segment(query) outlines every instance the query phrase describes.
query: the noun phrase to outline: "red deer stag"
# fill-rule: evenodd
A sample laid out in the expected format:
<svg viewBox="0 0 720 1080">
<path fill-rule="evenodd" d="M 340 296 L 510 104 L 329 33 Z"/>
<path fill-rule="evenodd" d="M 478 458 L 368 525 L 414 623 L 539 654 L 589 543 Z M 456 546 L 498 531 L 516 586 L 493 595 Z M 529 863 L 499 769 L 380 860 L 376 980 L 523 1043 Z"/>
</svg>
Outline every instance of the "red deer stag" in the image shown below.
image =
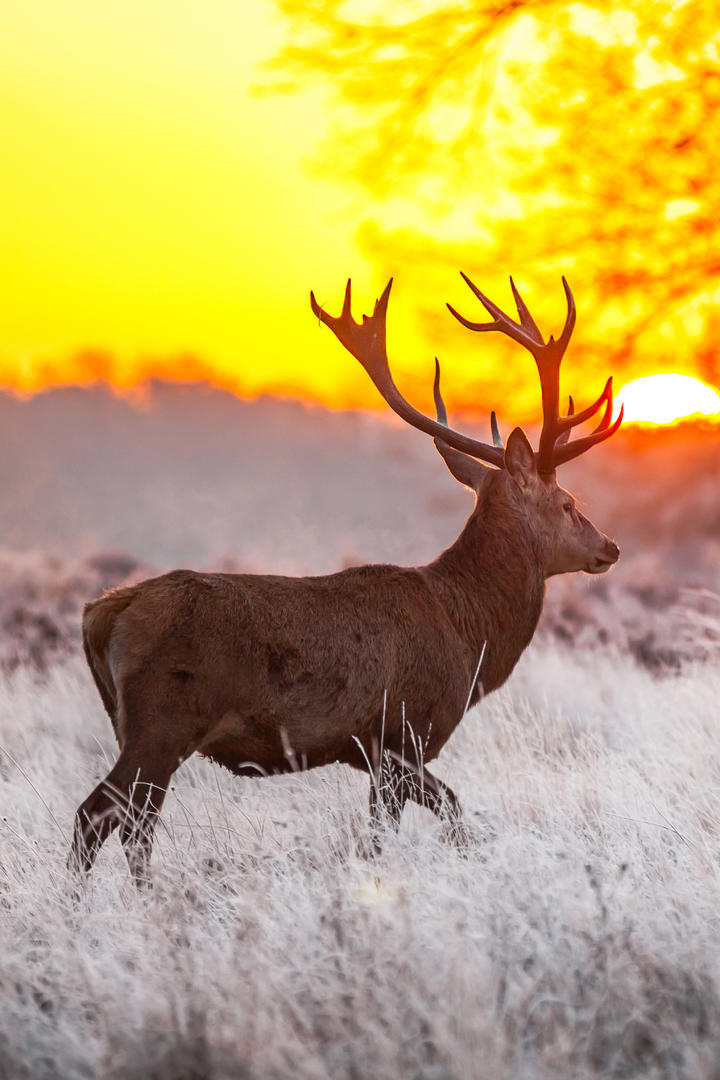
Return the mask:
<svg viewBox="0 0 720 1080">
<path fill-rule="evenodd" d="M 441 816 L 455 836 L 461 832 L 458 801 L 452 791 L 424 765 L 436 757 L 469 706 L 506 681 L 536 630 L 548 576 L 575 571 L 602 573 L 618 560 L 619 549 L 580 513 L 572 496 L 556 484 L 555 468 L 614 434 L 623 417 L 612 422 L 612 379 L 592 405 L 580 412 L 559 415 L 559 368 L 576 320 L 573 297 L 564 278 L 568 315 L 560 338 L 546 342 L 510 279 L 520 322 L 512 320 L 465 278 L 493 320 L 476 324 L 449 310 L 472 331 L 501 331 L 532 352 L 540 377 L 544 421 L 536 454 L 520 428 L 514 428 L 503 449 L 493 415 L 493 446 L 448 428 L 436 361 L 435 394 L 437 421 L 417 411 L 400 394 L 391 376 L 386 351 L 386 315 L 391 281 L 362 324 L 352 319 L 350 281 L 340 317 L 329 316 L 311 295 L 312 310 L 362 365 L 390 407 L 411 425 L 432 436 L 452 475 L 475 492 L 475 506 L 457 541 L 427 566 L 365 565 L 327 576 L 295 578 L 180 570 L 109 592 L 86 606 L 83 621 L 84 646 L 89 664 L 121 749 L 116 764 L 77 811 L 70 864 L 88 872 L 102 843 L 117 825 L 135 881 L 147 882 L 154 826 L 173 772 L 196 751 L 240 774 L 267 774 L 340 762 L 371 772 L 370 812 L 374 840 L 383 815 L 397 826 L 404 802 L 411 797 Z M 570 430 L 596 414 L 604 404 L 604 416 L 593 433 L 569 442 Z"/>
</svg>

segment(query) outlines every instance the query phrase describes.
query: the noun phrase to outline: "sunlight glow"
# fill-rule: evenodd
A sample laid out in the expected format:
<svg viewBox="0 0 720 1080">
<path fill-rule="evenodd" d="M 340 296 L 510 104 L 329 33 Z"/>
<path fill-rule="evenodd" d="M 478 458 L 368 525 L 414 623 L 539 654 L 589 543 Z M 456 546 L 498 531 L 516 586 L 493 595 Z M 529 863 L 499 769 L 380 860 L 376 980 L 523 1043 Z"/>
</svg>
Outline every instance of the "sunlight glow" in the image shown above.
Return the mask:
<svg viewBox="0 0 720 1080">
<path fill-rule="evenodd" d="M 618 413 L 621 405 L 625 406 L 625 421 L 656 424 L 669 424 L 679 420 L 697 416 L 710 417 L 720 422 L 720 393 L 698 379 L 687 375 L 669 373 L 652 375 L 637 379 L 623 386 L 616 396 L 614 414 Z"/>
<path fill-rule="evenodd" d="M 711 122 L 718 105 L 716 9 L 709 0 L 659 0 L 659 5 L 570 2 L 551 21 L 512 4 L 500 20 L 482 6 L 439 0 L 320 0 L 309 7 L 298 0 L 206 0 L 205 4 L 40 0 L 0 6 L 0 135 L 3 157 L 3 221 L 0 266 L 0 387 L 31 394 L 49 386 L 106 383 L 125 394 L 152 378 L 209 383 L 249 398 L 270 393 L 341 408 L 386 408 L 362 369 L 310 315 L 309 289 L 331 313 L 339 312 L 345 279 L 352 276 L 355 315 L 368 311 L 392 272 L 396 280 L 388 326 L 393 372 L 418 408 L 430 408 L 431 356 L 441 350 L 452 409 L 509 408 L 521 422 L 537 420 L 538 394 L 511 342 L 472 340 L 445 312 L 446 300 L 470 314 L 473 303 L 457 271 L 463 269 L 495 300 L 511 305 L 506 276 L 512 272 L 541 327 L 551 330 L 561 313 L 560 274 L 569 277 L 578 302 L 572 390 L 593 373 L 595 341 L 618 357 L 618 378 L 682 357 L 683 368 L 719 382 L 709 361 L 720 284 L 712 209 L 720 198 Z M 658 423 L 719 409 L 713 390 L 689 379 L 663 394 L 625 390 L 628 419 Z M 558 227 L 569 240 L 555 256 Z"/>
</svg>

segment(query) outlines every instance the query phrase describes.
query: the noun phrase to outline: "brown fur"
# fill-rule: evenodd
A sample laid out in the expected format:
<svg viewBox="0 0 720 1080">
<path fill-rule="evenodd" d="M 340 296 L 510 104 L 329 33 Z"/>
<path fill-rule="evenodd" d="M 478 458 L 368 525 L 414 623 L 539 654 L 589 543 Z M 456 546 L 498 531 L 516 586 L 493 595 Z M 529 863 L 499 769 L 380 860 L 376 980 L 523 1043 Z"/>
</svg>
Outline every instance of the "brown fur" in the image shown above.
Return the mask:
<svg viewBox="0 0 720 1080">
<path fill-rule="evenodd" d="M 101 599 L 85 605 L 83 615 L 83 645 L 86 658 L 101 698 L 111 720 L 115 725 L 117 717 L 117 700 L 115 686 L 108 663 L 107 648 L 111 632 L 117 615 L 128 606 L 133 597 L 133 589 L 124 589 L 106 593 Z"/>
<path fill-rule="evenodd" d="M 506 468 L 496 472 L 443 453 L 452 472 L 476 488 L 476 505 L 458 540 L 431 564 L 417 568 L 376 565 L 357 567 L 325 577 L 290 578 L 266 575 L 203 574 L 183 569 L 109 593 L 85 606 L 83 629 L 86 656 L 120 744 L 119 762 L 78 811 L 72 859 L 77 866 L 88 870 L 101 843 L 117 824 L 136 880 L 146 881 L 153 826 L 172 773 L 191 754 L 198 751 L 238 773 L 275 773 L 339 761 L 372 772 L 371 808 L 374 823 L 384 810 L 396 822 L 406 798 L 415 798 L 447 818 L 457 833 L 459 809 L 455 795 L 427 770 L 464 714 L 482 649 L 486 651 L 471 701 L 503 684 L 532 637 L 541 611 L 546 577 L 567 570 L 601 571 L 617 558 L 617 549 L 569 504 L 570 497 L 552 479 L 538 477 L 533 454 L 520 431 L 508 439 Z"/>
</svg>

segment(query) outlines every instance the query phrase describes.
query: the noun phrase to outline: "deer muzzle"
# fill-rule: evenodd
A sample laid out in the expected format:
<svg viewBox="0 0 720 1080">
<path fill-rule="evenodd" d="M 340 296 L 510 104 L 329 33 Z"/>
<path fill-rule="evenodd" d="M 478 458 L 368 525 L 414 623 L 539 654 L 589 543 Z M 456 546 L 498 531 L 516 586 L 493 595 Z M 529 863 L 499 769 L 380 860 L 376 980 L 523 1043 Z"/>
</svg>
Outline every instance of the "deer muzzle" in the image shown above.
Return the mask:
<svg viewBox="0 0 720 1080">
<path fill-rule="evenodd" d="M 596 574 L 604 573 L 617 562 L 620 554 L 619 548 L 615 542 L 605 537 L 603 547 L 601 553 L 596 555 L 592 566 L 588 572 Z"/>
</svg>

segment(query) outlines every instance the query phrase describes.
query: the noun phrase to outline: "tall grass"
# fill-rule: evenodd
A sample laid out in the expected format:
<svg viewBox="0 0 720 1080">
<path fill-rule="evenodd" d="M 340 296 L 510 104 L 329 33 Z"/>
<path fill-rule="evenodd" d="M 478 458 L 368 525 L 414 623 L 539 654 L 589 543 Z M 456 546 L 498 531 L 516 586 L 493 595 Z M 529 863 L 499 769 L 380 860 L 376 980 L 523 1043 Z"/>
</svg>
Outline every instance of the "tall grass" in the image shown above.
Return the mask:
<svg viewBox="0 0 720 1080">
<path fill-rule="evenodd" d="M 164 810 L 153 859 L 155 887 L 149 898 L 135 895 L 116 837 L 107 842 L 81 901 L 73 904 L 64 868 L 74 809 L 106 770 L 116 748 L 88 674 L 79 660 L 55 664 L 42 679 L 23 666 L 6 678 L 0 696 L 0 1076 L 11 1078 L 255 1078 L 469 1080 L 474 1078 L 599 1076 L 716 1077 L 720 1051 L 720 671 L 711 661 L 658 677 L 613 652 L 575 651 L 548 641 L 531 647 L 508 685 L 467 716 L 436 765 L 486 839 L 462 853 L 444 843 L 437 820 L 415 806 L 406 811 L 399 836 L 388 835 L 382 856 L 369 863 L 358 853 L 366 839 L 367 778 L 338 767 L 268 780 L 238 779 L 197 758 L 178 770 Z"/>
</svg>

